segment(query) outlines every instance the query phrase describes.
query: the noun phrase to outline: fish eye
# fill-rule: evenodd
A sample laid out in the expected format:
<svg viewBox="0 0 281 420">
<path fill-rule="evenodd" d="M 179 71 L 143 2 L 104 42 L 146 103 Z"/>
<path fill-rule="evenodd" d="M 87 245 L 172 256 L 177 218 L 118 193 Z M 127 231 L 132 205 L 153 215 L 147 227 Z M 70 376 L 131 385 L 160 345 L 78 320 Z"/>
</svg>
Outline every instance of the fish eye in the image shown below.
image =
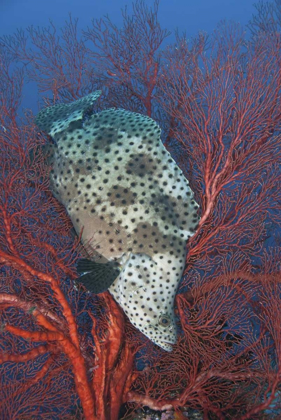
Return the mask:
<svg viewBox="0 0 281 420">
<path fill-rule="evenodd" d="M 168 327 L 170 325 L 171 321 L 169 317 L 170 316 L 165 315 L 161 315 L 159 319 L 159 324 L 164 327 Z"/>
</svg>

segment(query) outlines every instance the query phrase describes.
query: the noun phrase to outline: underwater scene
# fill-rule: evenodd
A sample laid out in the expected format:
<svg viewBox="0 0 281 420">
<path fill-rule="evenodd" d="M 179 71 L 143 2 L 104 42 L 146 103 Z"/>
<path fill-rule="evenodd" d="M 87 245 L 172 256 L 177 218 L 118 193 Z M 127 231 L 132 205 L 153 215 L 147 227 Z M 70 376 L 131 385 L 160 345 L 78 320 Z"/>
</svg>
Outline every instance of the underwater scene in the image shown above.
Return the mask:
<svg viewBox="0 0 281 420">
<path fill-rule="evenodd" d="M 0 420 L 277 420 L 281 418 L 281 96 L 281 0 L 253 4 L 251 0 L 232 2 L 210 1 L 156 0 L 56 2 L 45 4 L 29 0 L 24 5 L 15 0 L 0 4 L 0 283 Z"/>
</svg>

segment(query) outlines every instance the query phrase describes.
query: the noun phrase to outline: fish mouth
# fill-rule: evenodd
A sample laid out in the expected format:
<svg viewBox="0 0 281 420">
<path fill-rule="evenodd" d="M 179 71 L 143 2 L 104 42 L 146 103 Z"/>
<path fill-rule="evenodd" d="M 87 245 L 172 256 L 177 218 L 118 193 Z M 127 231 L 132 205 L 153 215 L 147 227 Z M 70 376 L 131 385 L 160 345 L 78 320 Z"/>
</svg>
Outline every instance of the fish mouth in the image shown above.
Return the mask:
<svg viewBox="0 0 281 420">
<path fill-rule="evenodd" d="M 169 339 L 162 340 L 163 343 L 168 344 L 175 345 L 177 340 L 176 338 L 172 339 L 169 340 Z"/>
<path fill-rule="evenodd" d="M 161 341 L 165 344 L 167 344 L 174 345 L 175 343 L 175 341 L 162 340 L 164 341 Z"/>
<path fill-rule="evenodd" d="M 160 345 L 158 346 L 165 350 L 170 352 L 173 351 L 173 347 L 174 343 L 170 343 L 165 341 L 163 341 L 157 345 Z"/>
<path fill-rule="evenodd" d="M 171 348 L 173 348 L 173 347 L 176 343 L 175 341 L 163 340 L 162 340 L 160 345 L 162 344 L 163 346 L 167 346 Z"/>
</svg>

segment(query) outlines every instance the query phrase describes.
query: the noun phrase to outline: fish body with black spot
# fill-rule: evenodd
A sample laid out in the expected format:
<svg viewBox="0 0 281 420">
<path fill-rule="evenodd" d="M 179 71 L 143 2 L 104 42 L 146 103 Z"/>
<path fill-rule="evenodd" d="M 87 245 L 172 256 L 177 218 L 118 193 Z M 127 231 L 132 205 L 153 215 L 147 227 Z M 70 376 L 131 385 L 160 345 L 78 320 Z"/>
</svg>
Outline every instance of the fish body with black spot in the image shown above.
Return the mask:
<svg viewBox="0 0 281 420">
<path fill-rule="evenodd" d="M 40 129 L 48 133 L 53 138 L 53 144 L 49 146 L 49 160 L 52 167 L 50 178 L 52 192 L 65 207 L 77 233 L 82 231 L 82 242 L 93 251 L 92 260 L 81 259 L 77 268 L 82 275 L 79 279 L 92 293 L 100 293 L 108 290 L 123 309 L 133 325 L 157 345 L 167 351 L 171 351 L 177 337 L 176 326 L 173 306 L 176 292 L 185 266 L 186 242 L 194 233 L 198 223 L 197 206 L 188 181 L 160 140 L 160 129 L 156 122 L 149 117 L 121 109 L 108 109 L 95 114 L 91 113 L 91 108 L 101 92 L 97 91 L 81 99 L 69 104 L 60 104 L 42 110 L 35 120 Z"/>
</svg>

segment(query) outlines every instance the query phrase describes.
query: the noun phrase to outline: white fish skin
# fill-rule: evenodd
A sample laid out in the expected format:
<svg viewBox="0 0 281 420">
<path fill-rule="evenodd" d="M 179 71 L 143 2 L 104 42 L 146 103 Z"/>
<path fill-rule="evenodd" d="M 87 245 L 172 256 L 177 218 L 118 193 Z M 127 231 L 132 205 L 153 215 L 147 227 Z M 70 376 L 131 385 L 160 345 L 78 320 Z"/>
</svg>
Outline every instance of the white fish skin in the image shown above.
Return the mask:
<svg viewBox="0 0 281 420">
<path fill-rule="evenodd" d="M 82 243 L 95 252 L 94 261 L 99 262 L 103 267 L 95 265 L 93 270 L 85 269 L 86 274 L 80 278 L 92 292 L 99 293 L 107 289 L 123 309 L 130 320 L 140 331 L 156 344 L 165 350 L 170 352 L 177 338 L 176 325 L 173 307 L 175 295 L 185 266 L 186 242 L 194 234 L 199 218 L 197 214 L 198 205 L 195 201 L 187 180 L 161 142 L 160 135 L 161 130 L 155 121 L 145 116 L 120 109 L 110 109 L 91 115 L 91 107 L 101 92 L 97 91 L 77 101 L 67 104 L 60 104 L 41 111 L 35 120 L 39 128 L 52 136 L 55 143 L 48 148 L 49 158 L 52 168 L 50 179 L 52 192 L 67 210 L 77 233 L 83 228 Z M 112 269 L 114 261 L 118 264 L 119 270 Z M 102 277 L 104 267 L 107 277 Z M 82 262 L 78 271 L 83 272 Z"/>
</svg>

